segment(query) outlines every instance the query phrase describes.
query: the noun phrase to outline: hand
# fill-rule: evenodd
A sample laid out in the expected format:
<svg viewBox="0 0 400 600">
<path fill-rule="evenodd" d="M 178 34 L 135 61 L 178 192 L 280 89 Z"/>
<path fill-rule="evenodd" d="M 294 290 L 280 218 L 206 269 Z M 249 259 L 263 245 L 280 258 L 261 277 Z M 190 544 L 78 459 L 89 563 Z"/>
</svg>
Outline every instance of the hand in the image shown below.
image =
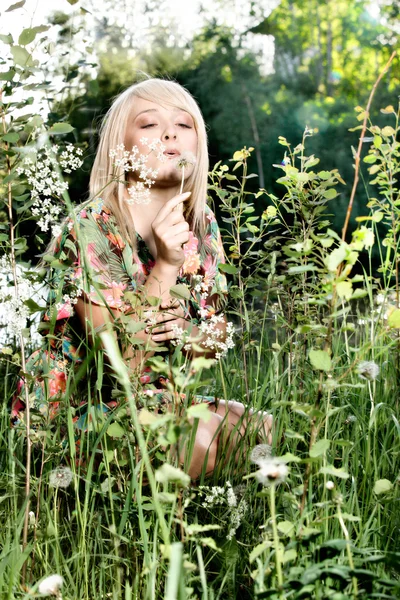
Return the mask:
<svg viewBox="0 0 400 600">
<path fill-rule="evenodd" d="M 181 210 L 173 210 L 179 205 L 189 198 L 191 191 L 178 195 L 169 200 L 160 210 L 152 224 L 152 230 L 157 250 L 157 263 L 163 263 L 169 266 L 177 267 L 181 267 L 184 262 L 184 253 L 182 247 L 189 239 L 189 225 L 185 219 Z"/>
<path fill-rule="evenodd" d="M 150 334 L 152 342 L 159 343 L 178 339 L 177 327 L 185 331 L 190 325 L 190 320 L 187 319 L 187 312 L 182 304 L 175 299 L 167 304 L 161 304 L 159 311 L 154 312 L 150 315 L 148 310 L 148 315 L 150 324 L 146 329 L 146 333 Z"/>
</svg>

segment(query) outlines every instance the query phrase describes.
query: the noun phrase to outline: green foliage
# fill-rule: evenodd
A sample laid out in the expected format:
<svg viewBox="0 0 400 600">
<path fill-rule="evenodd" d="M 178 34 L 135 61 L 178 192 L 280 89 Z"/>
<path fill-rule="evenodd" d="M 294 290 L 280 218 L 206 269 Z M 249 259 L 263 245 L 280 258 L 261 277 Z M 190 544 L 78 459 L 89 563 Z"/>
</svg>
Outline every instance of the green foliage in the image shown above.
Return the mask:
<svg viewBox="0 0 400 600">
<path fill-rule="evenodd" d="M 264 109 L 267 81 L 260 82 L 256 64 L 250 55 L 239 60 L 228 31 L 202 33 L 193 52 L 196 60 L 185 73 L 202 88 L 215 138 L 224 142 L 222 158 L 211 171 L 210 195 L 221 212 L 228 263 L 221 267 L 230 279 L 230 313 L 238 328 L 237 349 L 217 364 L 201 356 L 192 361 L 178 349 L 151 361 L 154 373 L 167 372 L 173 410 L 163 410 L 129 372 L 111 333 L 101 333 L 117 384 L 118 407 L 110 413 L 97 410 L 90 379 L 95 369 L 97 392 L 107 386 L 101 346 L 92 346 L 78 376 L 87 387 L 88 420 L 77 428 L 81 407 L 69 405 L 69 395 L 77 382 L 71 381 L 60 410 L 54 419 L 33 410 L 31 420 L 10 428 L 9 407 L 19 372 L 31 383 L 24 360 L 28 331 L 1 349 L 2 407 L 0 413 L 0 594 L 11 599 L 36 595 L 40 579 L 58 571 L 65 579 L 62 597 L 72 599 L 109 597 L 131 599 L 180 598 L 391 598 L 399 596 L 399 527 L 398 486 L 400 431 L 398 419 L 399 369 L 398 192 L 396 178 L 399 171 L 399 112 L 386 106 L 380 125 L 368 124 L 371 137 L 366 161 L 375 197 L 369 199 L 370 215 L 362 215 L 349 243 L 341 239 L 332 227 L 328 212 L 348 199 L 337 164 L 319 163 L 312 129 L 307 128 L 301 143 L 292 148 L 284 121 L 301 99 L 291 97 L 292 91 L 281 88 Z M 10 63 L 3 75 L 1 186 L 3 201 L 0 242 L 15 271 L 18 257 L 36 244 L 19 234 L 25 220 L 32 220 L 32 182 L 19 170 L 26 152 L 37 143 L 36 129 L 58 141 L 81 132 L 86 109 L 101 111 L 104 105 L 95 105 L 98 89 L 88 77 L 82 78 L 90 93 L 68 120 L 63 103 L 54 106 L 47 122 L 35 115 L 19 115 L 14 111 L 29 107 L 32 100 L 11 101 L 11 93 L 36 74 L 37 64 L 33 47 L 44 27 L 25 30 L 16 44 L 8 35 L 1 39 L 10 45 Z M 203 404 L 192 404 L 195 394 L 241 399 L 249 407 L 274 414 L 274 453 L 280 456 L 281 484 L 269 471 L 269 485 L 261 486 L 269 460 L 252 465 L 249 452 L 260 440 L 253 426 L 257 416 L 245 411 L 246 434 L 218 457 L 214 473 L 191 483 L 187 471 L 199 422 L 211 416 Z M 260 148 L 265 165 L 275 163 L 280 175 L 275 183 L 256 190 L 249 167 Z M 302 3 L 298 2 L 299 27 L 287 43 L 294 60 L 298 41 L 310 42 Z M 253 109 L 264 146 L 245 147 L 246 127 Z M 354 272 L 364 254 L 368 265 L 377 245 L 382 280 L 375 279 L 371 270 Z M 328 44 L 327 20 L 332 6 L 311 4 L 310 13 L 324 24 L 323 44 Z M 135 334 L 142 325 L 121 320 L 121 342 L 136 344 Z M 331 143 L 329 126 L 320 139 L 328 154 L 348 144 L 345 136 Z M 354 9 L 347 45 L 360 35 L 359 6 Z M 287 3 L 282 3 L 286 18 L 271 23 L 291 34 Z M 41 305 L 29 296 L 21 302 L 32 318 Z M 326 108 L 330 103 L 318 97 L 311 108 Z M 71 210 L 66 192 L 55 200 Z M 347 128 L 348 106 L 344 101 L 340 113 Z M 331 25 L 336 38 L 344 32 L 338 21 Z M 176 285 L 175 297 L 186 298 L 186 289 Z M 269 143 L 275 129 L 269 128 L 277 113 L 275 143 Z M 224 422 L 218 435 L 234 435 Z M 32 270 L 26 276 L 34 282 L 42 276 Z M 49 252 L 44 261 L 59 267 Z M 235 132 L 226 127 L 233 122 L 240 124 Z M 245 105 L 248 93 L 256 107 Z M 316 58 L 309 70 L 319 71 Z"/>
</svg>

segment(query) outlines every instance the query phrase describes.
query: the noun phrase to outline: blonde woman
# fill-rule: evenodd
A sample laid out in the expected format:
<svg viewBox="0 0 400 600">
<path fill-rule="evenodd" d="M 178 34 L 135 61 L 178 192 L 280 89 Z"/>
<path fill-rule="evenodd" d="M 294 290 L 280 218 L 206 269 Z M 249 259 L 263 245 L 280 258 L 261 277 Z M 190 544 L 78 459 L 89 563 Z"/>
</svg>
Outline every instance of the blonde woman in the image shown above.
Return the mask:
<svg viewBox="0 0 400 600">
<path fill-rule="evenodd" d="M 124 358 L 133 373 L 140 371 L 142 386 L 158 394 L 163 402 L 169 396 L 161 391 L 165 380 L 146 366 L 146 359 L 181 338 L 185 331 L 208 358 L 224 348 L 227 324 L 222 312 L 227 291 L 225 278 L 218 268 L 224 257 L 218 225 L 212 212 L 206 205 L 208 161 L 206 129 L 200 110 L 192 96 L 176 82 L 150 79 L 128 87 L 113 103 L 103 122 L 99 145 L 90 180 L 90 201 L 78 209 L 75 218 L 68 219 L 52 250 L 64 268 L 52 270 L 53 287 L 52 304 L 44 318 L 52 324 L 55 335 L 50 336 L 50 347 L 36 352 L 30 360 L 29 370 L 46 374 L 35 388 L 37 409 L 52 416 L 62 409 L 62 397 L 68 393 L 69 402 L 74 402 L 74 376 L 89 352 L 83 341 L 87 337 L 92 345 L 98 344 L 97 333 L 111 324 L 118 331 L 118 324 L 136 321 L 135 337 L 138 343 L 135 348 L 122 344 Z M 214 470 L 222 443 L 232 449 L 246 430 L 251 412 L 240 403 L 207 397 L 198 400 L 207 402 L 210 420 L 199 422 L 189 468 L 192 479 Z M 178 283 L 187 284 L 191 299 L 185 303 L 176 302 L 169 291 Z M 271 424 L 270 417 L 263 416 L 255 420 L 269 440 Z M 101 404 L 106 411 L 118 405 L 101 389 Z M 214 344 L 201 332 L 204 322 L 212 324 Z M 78 427 L 87 427 L 87 414 L 78 410 L 76 418 Z M 146 164 L 141 173 L 132 166 L 139 156 L 146 156 Z M 24 409 L 20 399 L 14 407 L 15 416 Z M 148 178 L 148 188 L 143 188 L 140 176 Z M 156 306 L 149 299 L 159 299 Z"/>
</svg>

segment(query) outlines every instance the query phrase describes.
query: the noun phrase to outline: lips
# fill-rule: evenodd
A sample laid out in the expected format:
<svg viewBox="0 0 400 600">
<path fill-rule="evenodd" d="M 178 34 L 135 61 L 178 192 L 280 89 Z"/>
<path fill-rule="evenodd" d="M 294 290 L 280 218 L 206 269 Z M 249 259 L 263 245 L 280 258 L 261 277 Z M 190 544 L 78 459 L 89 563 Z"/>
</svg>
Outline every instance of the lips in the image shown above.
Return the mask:
<svg viewBox="0 0 400 600">
<path fill-rule="evenodd" d="M 171 159 L 179 157 L 181 153 L 176 149 L 172 148 L 172 149 L 165 150 L 163 154 L 168 158 L 172 158 Z"/>
</svg>

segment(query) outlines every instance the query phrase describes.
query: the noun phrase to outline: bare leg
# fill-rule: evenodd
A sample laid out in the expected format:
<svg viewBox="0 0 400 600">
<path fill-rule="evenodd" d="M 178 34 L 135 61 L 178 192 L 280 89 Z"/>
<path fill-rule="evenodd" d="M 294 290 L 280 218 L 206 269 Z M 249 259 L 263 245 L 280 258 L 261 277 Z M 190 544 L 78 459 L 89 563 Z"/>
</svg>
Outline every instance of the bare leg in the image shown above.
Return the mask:
<svg viewBox="0 0 400 600">
<path fill-rule="evenodd" d="M 237 464 L 244 453 L 247 449 L 239 441 L 247 435 L 253 433 L 265 443 L 271 444 L 272 438 L 272 416 L 266 413 L 252 411 L 245 408 L 243 404 L 235 401 L 219 401 L 218 406 L 209 404 L 209 409 L 212 414 L 209 422 L 199 421 L 188 472 L 192 479 L 199 477 L 203 471 L 209 475 L 215 468 L 218 455 L 223 455 L 225 460 L 234 453 Z M 183 463 L 185 450 L 180 457 Z"/>
</svg>

